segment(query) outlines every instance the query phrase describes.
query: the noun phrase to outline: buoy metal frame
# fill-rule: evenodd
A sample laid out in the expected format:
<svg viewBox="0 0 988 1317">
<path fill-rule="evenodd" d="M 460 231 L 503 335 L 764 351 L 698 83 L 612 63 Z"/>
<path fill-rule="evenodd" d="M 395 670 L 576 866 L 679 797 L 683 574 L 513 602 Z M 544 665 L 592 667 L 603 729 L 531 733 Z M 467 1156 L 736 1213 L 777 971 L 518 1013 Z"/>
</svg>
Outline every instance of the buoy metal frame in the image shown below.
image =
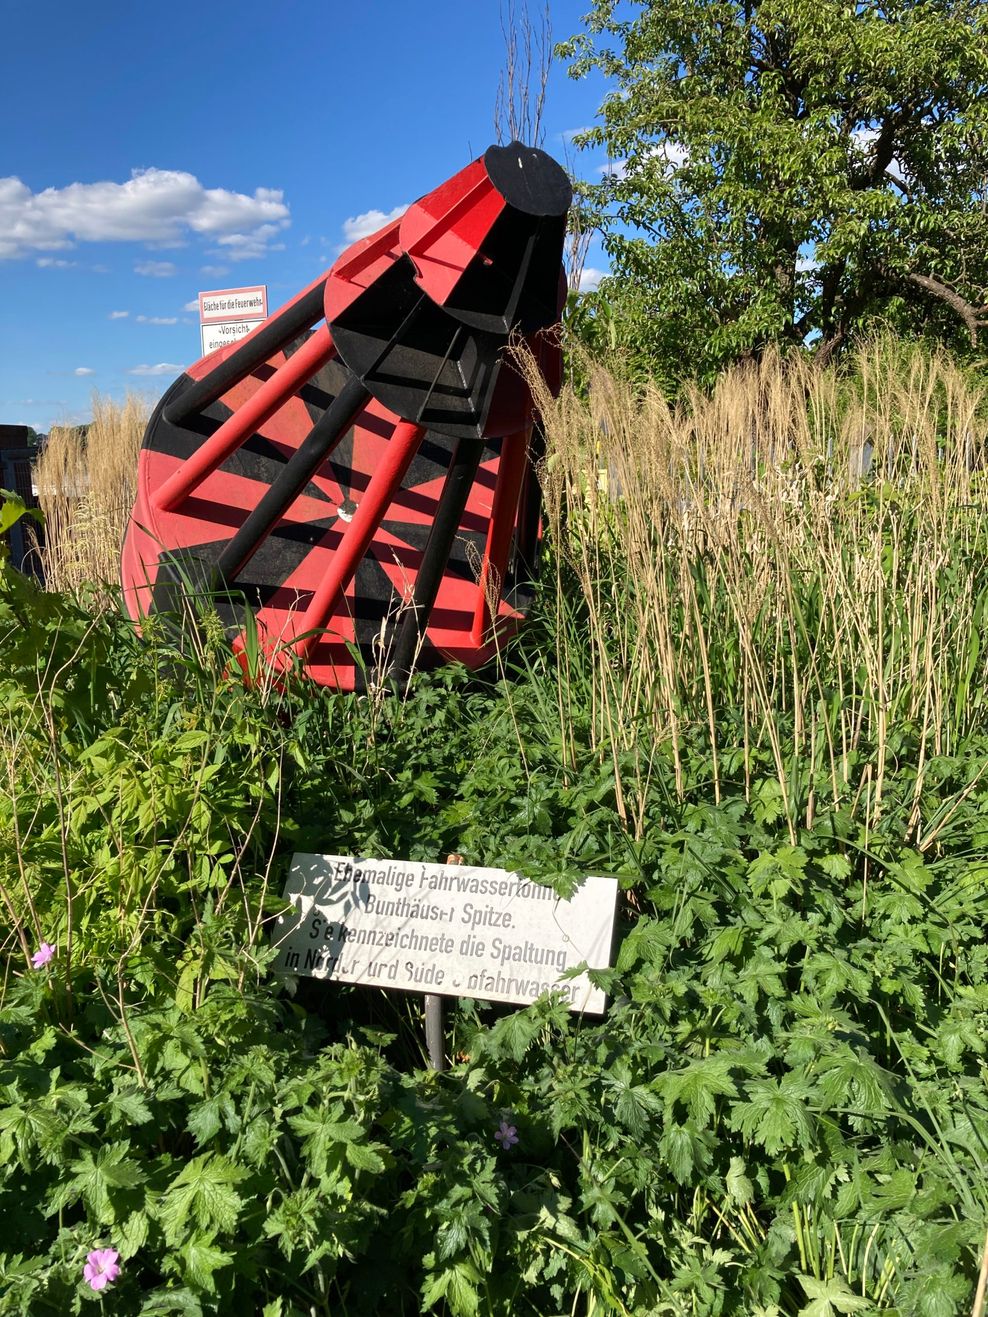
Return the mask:
<svg viewBox="0 0 988 1317">
<path fill-rule="evenodd" d="M 494 148 L 410 208 L 405 215 L 349 249 L 334 264 L 244 339 L 197 361 L 166 393 L 150 422 L 139 462 L 137 499 L 121 557 L 125 601 L 135 620 L 173 604 L 177 586 L 210 590 L 232 631 L 243 622 L 243 599 L 253 609 L 268 662 L 281 669 L 301 663 L 315 680 L 344 689 L 360 688 L 368 666 L 407 676 L 414 665 L 455 659 L 479 667 L 520 620 L 538 538 L 539 494 L 532 461 L 534 412 L 529 390 L 505 355 L 512 334 L 525 339 L 553 393 L 562 379 L 559 346 L 552 333 L 567 291 L 560 258 L 571 189 L 563 171 L 545 153 L 514 143 Z"/>
</svg>

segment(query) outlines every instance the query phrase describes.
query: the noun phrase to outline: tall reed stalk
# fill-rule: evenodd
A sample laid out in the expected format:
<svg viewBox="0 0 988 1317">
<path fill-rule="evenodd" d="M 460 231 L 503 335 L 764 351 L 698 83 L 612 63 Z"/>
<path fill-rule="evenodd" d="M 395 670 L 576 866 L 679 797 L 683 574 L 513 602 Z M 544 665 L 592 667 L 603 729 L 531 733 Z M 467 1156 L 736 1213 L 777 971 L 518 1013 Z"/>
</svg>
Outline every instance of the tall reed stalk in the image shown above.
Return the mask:
<svg viewBox="0 0 988 1317">
<path fill-rule="evenodd" d="M 688 792 L 686 744 L 706 762 L 711 794 L 719 798 L 727 783 L 777 781 L 791 831 L 812 818 L 822 793 L 837 803 L 865 786 L 869 810 L 880 811 L 888 769 L 898 755 L 916 758 L 914 833 L 930 843 L 918 811 L 925 767 L 933 756 L 955 753 L 983 709 L 988 551 L 988 488 L 983 472 L 988 424 L 988 390 L 946 357 L 880 340 L 863 347 L 850 369 L 818 368 L 810 360 L 773 355 L 726 372 L 709 394 L 693 389 L 672 405 L 656 390 L 636 390 L 591 362 L 584 363 L 588 388 L 540 398 L 549 445 L 542 471 L 548 533 L 557 550 L 560 720 L 578 688 L 590 709 L 595 746 L 612 755 L 627 821 L 640 831 L 653 755 L 640 753 L 643 740 L 671 757 L 678 794 Z"/>
<path fill-rule="evenodd" d="M 47 585 L 53 590 L 75 590 L 84 585 L 106 585 L 118 579 L 120 546 L 135 497 L 138 452 L 150 412 L 146 400 L 130 393 L 121 403 L 94 394 L 93 419 L 87 431 L 72 427 L 54 427 L 35 470 L 39 501 L 46 519 L 42 559 Z"/>
</svg>

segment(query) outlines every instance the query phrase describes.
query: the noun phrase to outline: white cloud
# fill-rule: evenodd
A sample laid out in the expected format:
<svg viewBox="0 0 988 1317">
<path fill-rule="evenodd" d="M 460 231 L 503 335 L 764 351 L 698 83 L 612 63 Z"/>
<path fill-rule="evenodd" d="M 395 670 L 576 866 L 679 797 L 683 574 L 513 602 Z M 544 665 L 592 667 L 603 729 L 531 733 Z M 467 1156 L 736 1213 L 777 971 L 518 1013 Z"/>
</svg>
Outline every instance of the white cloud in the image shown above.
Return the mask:
<svg viewBox="0 0 988 1317">
<path fill-rule="evenodd" d="M 177 375 L 184 370 L 184 366 L 176 364 L 164 362 L 154 365 L 142 364 L 130 369 L 128 373 L 135 376 L 148 376 Z"/>
<path fill-rule="evenodd" d="M 191 299 L 183 305 L 183 310 L 189 312 L 194 311 L 198 312 L 199 308 L 199 304 L 198 299 Z"/>
<path fill-rule="evenodd" d="M 669 169 L 676 169 L 682 166 L 688 161 L 689 155 L 688 149 L 680 143 L 670 140 L 660 144 L 655 153 L 662 158 Z"/>
<path fill-rule="evenodd" d="M 179 317 L 175 316 L 166 317 L 160 316 L 147 316 L 142 314 L 135 318 L 137 323 L 141 323 L 155 325 L 173 325 L 177 323 Z"/>
<path fill-rule="evenodd" d="M 92 368 L 86 367 L 76 367 L 73 372 L 74 375 L 79 377 L 92 376 L 95 372 Z"/>
<path fill-rule="evenodd" d="M 209 254 L 221 256 L 232 261 L 261 258 L 269 252 L 285 250 L 284 244 L 270 241 L 279 231 L 282 226 L 277 224 L 265 224 L 250 232 L 244 233 L 239 232 L 221 235 L 217 240 L 220 245 L 218 249 L 211 250 Z"/>
<path fill-rule="evenodd" d="M 0 178 L 0 259 L 21 257 L 35 251 L 61 251 L 81 242 L 132 241 L 159 245 L 183 243 L 191 233 L 222 241 L 225 237 L 244 238 L 277 231 L 289 224 L 289 209 L 280 190 L 259 187 L 250 195 L 219 188 L 208 189 L 189 172 L 151 168 L 134 171 L 127 182 L 72 183 L 62 188 L 51 188 L 35 193 L 17 177 Z"/>
<path fill-rule="evenodd" d="M 76 262 L 59 258 L 45 257 L 36 259 L 36 265 L 40 268 L 70 268 L 75 266 Z"/>
<path fill-rule="evenodd" d="M 115 311 L 111 311 L 108 318 L 112 320 L 127 318 L 131 313 L 127 310 L 117 310 Z"/>
<path fill-rule="evenodd" d="M 658 158 L 663 164 L 665 172 L 671 172 L 683 166 L 689 158 L 688 149 L 680 143 L 670 139 L 650 147 L 645 153 L 645 158 Z M 621 159 L 599 166 L 597 172 L 603 176 L 623 179 L 628 173 L 628 160 Z"/>
<path fill-rule="evenodd" d="M 375 209 L 347 218 L 342 227 L 347 246 L 369 236 L 401 216 L 408 208 L 409 203 L 404 203 L 386 213 Z"/>
<path fill-rule="evenodd" d="M 599 285 L 601 280 L 607 275 L 609 271 L 597 268 L 585 266 L 580 273 L 577 291 L 582 293 L 594 291 Z"/>
<path fill-rule="evenodd" d="M 175 274 L 177 268 L 172 262 L 164 261 L 147 261 L 138 263 L 133 267 L 136 274 L 149 277 L 169 277 Z"/>
<path fill-rule="evenodd" d="M 200 267 L 200 272 L 205 275 L 212 277 L 220 277 L 229 273 L 229 267 L 221 265 L 204 265 Z M 191 307 L 185 309 L 193 309 L 197 307 L 197 303 L 193 303 Z"/>
</svg>

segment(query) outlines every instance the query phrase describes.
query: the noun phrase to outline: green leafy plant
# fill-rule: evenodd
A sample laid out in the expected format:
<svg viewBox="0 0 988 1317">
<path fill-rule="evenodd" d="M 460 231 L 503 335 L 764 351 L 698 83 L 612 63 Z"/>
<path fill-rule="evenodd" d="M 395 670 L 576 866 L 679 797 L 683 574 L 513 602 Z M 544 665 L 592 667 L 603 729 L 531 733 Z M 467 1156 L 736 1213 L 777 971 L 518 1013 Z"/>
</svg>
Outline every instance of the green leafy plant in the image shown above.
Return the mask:
<svg viewBox="0 0 988 1317">
<path fill-rule="evenodd" d="M 492 670 L 475 676 L 453 667 L 415 679 L 406 698 L 321 692 L 297 681 L 244 686 L 221 629 L 204 616 L 193 648 L 161 617 L 136 630 L 113 611 L 45 592 L 0 564 L 0 1112 L 0 1314 L 175 1313 L 528 1315 L 905 1313 L 943 1317 L 970 1311 L 988 1220 L 988 948 L 988 740 L 983 720 L 982 481 L 957 454 L 956 415 L 977 435 L 979 411 L 956 378 L 926 361 L 877 391 L 859 378 L 793 390 L 766 434 L 792 440 L 749 472 L 749 453 L 643 436 L 694 476 L 696 530 L 648 465 L 619 491 L 607 464 L 630 427 L 659 414 L 640 408 L 571 448 L 550 428 L 546 568 L 530 627 Z M 291 852 L 322 849 L 435 861 L 456 850 L 468 861 L 518 869 L 568 892 L 588 871 L 616 874 L 622 887 L 615 964 L 590 971 L 611 998 L 606 1018 L 577 1018 L 553 995 L 523 1009 L 450 1001 L 447 1074 L 425 1070 L 419 1001 L 374 990 L 272 978 L 270 937 Z M 831 416 L 871 417 L 877 453 L 873 477 L 848 479 L 791 439 L 808 413 L 825 435 Z M 704 499 L 731 482 L 752 506 L 725 528 Z M 918 378 L 952 403 L 917 426 Z M 813 563 L 827 527 L 836 585 Z M 609 382 L 569 406 L 601 408 Z M 711 434 L 697 403 L 692 434 Z"/>
<path fill-rule="evenodd" d="M 985 199 L 988 153 L 983 89 L 988 71 L 985 11 L 967 0 L 898 0 L 893 4 L 848 5 L 835 0 L 677 0 L 671 3 L 595 1 L 580 33 L 560 47 L 574 77 L 602 74 L 608 87 L 596 125 L 578 137 L 579 144 L 607 150 L 610 163 L 596 183 L 584 186 L 585 224 L 595 220 L 603 230 L 612 273 L 588 299 L 581 328 L 600 350 L 609 335 L 646 374 L 672 388 L 699 375 L 710 381 L 719 369 L 773 343 L 829 355 L 878 322 L 971 352 L 986 321 L 985 291 L 988 251 L 978 216 Z"/>
</svg>

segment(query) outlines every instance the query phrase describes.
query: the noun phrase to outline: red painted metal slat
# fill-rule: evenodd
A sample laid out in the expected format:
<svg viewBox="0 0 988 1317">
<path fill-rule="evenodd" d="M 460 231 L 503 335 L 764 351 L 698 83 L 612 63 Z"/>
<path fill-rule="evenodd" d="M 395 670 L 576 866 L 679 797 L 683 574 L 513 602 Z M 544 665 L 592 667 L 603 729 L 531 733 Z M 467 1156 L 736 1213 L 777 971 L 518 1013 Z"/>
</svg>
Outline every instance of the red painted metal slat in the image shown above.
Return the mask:
<svg viewBox="0 0 988 1317">
<path fill-rule="evenodd" d="M 377 467 L 333 557 L 330 569 L 315 593 L 299 624 L 298 633 L 302 637 L 294 646 L 301 657 L 307 655 L 317 640 L 313 632 L 324 629 L 336 601 L 348 585 L 401 484 L 410 463 L 425 434 L 422 428 L 408 422 L 401 422 L 394 430 L 383 458 Z"/>
<path fill-rule="evenodd" d="M 291 396 L 329 361 L 334 352 L 330 330 L 323 324 L 292 356 L 288 358 L 245 404 L 231 415 L 154 494 L 155 505 L 162 510 L 173 511 L 209 475 L 213 473 L 233 452 L 265 423 Z"/>
</svg>

